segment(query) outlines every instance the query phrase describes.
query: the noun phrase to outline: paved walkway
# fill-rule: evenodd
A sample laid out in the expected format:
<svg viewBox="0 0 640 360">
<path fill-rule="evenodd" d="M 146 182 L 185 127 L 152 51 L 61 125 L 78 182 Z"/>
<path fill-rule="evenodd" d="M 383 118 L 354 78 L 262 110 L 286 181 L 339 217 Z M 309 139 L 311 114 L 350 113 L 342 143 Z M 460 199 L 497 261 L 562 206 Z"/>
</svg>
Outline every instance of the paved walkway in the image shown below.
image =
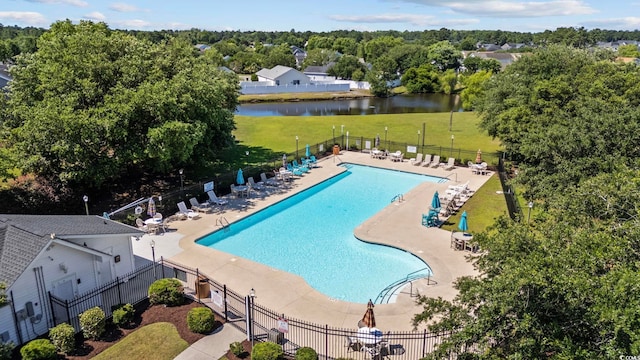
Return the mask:
<svg viewBox="0 0 640 360">
<path fill-rule="evenodd" d="M 318 167 L 294 181 L 288 188 L 255 195 L 248 199 L 231 199 L 223 212 L 215 214 L 203 214 L 200 219 L 170 222 L 171 231 L 164 235 L 146 235 L 134 243 L 134 252 L 139 256 L 151 259 L 150 239 L 155 241 L 155 255 L 157 260 L 161 256 L 194 268 L 240 293 L 248 293 L 253 287 L 258 295 L 257 301 L 262 305 L 291 317 L 336 327 L 354 328 L 366 309 L 366 305 L 332 299 L 312 288 L 299 276 L 288 273 L 223 252 L 196 244 L 195 240 L 218 229 L 215 221 L 223 216 L 231 223 L 346 170 L 338 165 L 342 162 L 355 163 L 437 176 L 449 179 L 446 183 L 424 183 L 404 194 L 404 201 L 392 203 L 356 228 L 353 233 L 363 241 L 392 245 L 421 257 L 432 268 L 434 275 L 429 282 L 425 279 L 415 281 L 398 295 L 395 303 L 376 305 L 375 311 L 377 324 L 384 324 L 384 330 L 412 330 L 411 318 L 422 310 L 415 303 L 416 293 L 452 300 L 456 293 L 452 286 L 453 281 L 460 276 L 477 274 L 467 259 L 468 252 L 454 251 L 450 246 L 451 232 L 436 228 L 427 228 L 421 225 L 421 215 L 425 212 L 435 191 L 444 192 L 448 185 L 468 182 L 470 188 L 475 190 L 484 184 L 491 176 L 473 174 L 467 167 L 457 167 L 450 171 L 411 165 L 408 161 L 396 162 L 371 158 L 367 153 L 343 152 L 340 156 L 326 158 L 320 161 Z M 230 341 L 216 339 L 215 343 L 227 349 Z M 327 226 L 331 226 L 331 219 L 327 219 Z M 204 345 L 209 341 L 202 339 Z"/>
<path fill-rule="evenodd" d="M 230 344 L 237 341 L 242 342 L 246 337 L 246 335 L 231 325 L 225 324 L 220 330 L 205 337 L 193 344 L 181 353 L 174 359 L 179 360 L 208 360 L 213 359 L 218 360 L 227 353 Z"/>
</svg>

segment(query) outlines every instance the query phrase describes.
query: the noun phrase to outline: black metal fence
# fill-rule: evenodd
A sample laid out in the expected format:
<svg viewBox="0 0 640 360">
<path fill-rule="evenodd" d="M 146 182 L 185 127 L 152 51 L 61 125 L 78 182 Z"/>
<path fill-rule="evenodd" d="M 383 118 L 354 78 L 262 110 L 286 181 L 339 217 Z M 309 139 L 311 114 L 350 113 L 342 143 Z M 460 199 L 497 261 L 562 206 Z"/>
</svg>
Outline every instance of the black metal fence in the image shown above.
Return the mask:
<svg viewBox="0 0 640 360">
<path fill-rule="evenodd" d="M 233 326 L 246 333 L 254 341 L 270 341 L 281 345 L 286 354 L 292 355 L 301 347 L 311 347 L 317 351 L 321 359 L 349 358 L 354 359 L 370 359 L 370 353 L 355 350 L 348 346 L 349 339 L 358 337 L 357 330 L 332 327 L 289 317 L 261 305 L 249 294 L 243 296 L 233 291 L 199 271 L 165 259 L 161 259 L 162 277 L 176 277 L 184 283 L 186 293 L 191 295 L 211 308 Z M 422 358 L 435 349 L 450 333 L 440 333 L 436 334 L 422 331 L 391 331 L 384 334 L 384 338 L 388 343 L 387 349 L 394 359 L 405 360 Z"/>
<path fill-rule="evenodd" d="M 348 151 L 367 152 L 375 147 L 393 152 L 398 151 L 405 153 L 404 158 L 415 157 L 417 153 L 438 155 L 444 160 L 453 156 L 458 164 L 466 164 L 470 161 L 475 162 L 478 150 L 423 144 L 380 140 L 376 147 L 376 137 L 348 136 L 343 134 L 334 138 L 327 139 L 321 142 L 309 145 L 309 155 L 313 155 L 319 159 L 332 154 L 333 146 L 337 145 L 344 150 L 348 147 Z M 196 181 L 191 181 L 177 189 L 160 194 L 153 194 L 156 198 L 156 211 L 166 215 L 173 214 L 178 210 L 176 204 L 181 201 L 188 203 L 188 198 L 195 197 L 201 202 L 209 199 L 204 191 L 204 184 L 213 182 L 215 194 L 222 195 L 230 193 L 230 185 L 236 182 L 237 171 L 231 171 Z M 246 165 L 242 167 L 244 178 L 251 177 L 257 178 L 263 172 L 272 176 L 275 169 L 279 169 L 283 163 L 283 156 L 281 155 L 270 160 Z M 112 215 L 112 219 L 134 224 L 135 219 L 134 208 Z M 491 165 L 497 165 L 504 154 L 498 152 L 482 153 L 482 159 Z M 295 152 L 283 154 L 287 162 L 306 156 L 306 144 L 297 148 Z M 416 152 L 412 153 L 406 152 L 409 147 Z"/>
<path fill-rule="evenodd" d="M 507 172 L 505 168 L 504 160 L 500 157 L 498 165 L 498 173 L 501 183 L 502 189 L 510 216 L 512 220 L 522 219 L 522 210 L 517 199 L 514 187 L 513 187 L 509 181 Z"/>
<path fill-rule="evenodd" d="M 66 300 L 58 298 L 49 292 L 49 299 L 53 315 L 54 326 L 66 322 L 72 325 L 78 333 L 81 329 L 78 316 L 83 312 L 94 307 L 99 307 L 104 311 L 107 318 L 111 317 L 114 309 L 119 305 L 129 303 L 134 305 L 148 298 L 148 287 L 155 281 L 156 277 L 153 270 L 156 270 L 155 264 L 148 264 L 126 275 L 118 277 L 114 280 L 91 291 L 76 297 L 71 300 Z"/>
</svg>

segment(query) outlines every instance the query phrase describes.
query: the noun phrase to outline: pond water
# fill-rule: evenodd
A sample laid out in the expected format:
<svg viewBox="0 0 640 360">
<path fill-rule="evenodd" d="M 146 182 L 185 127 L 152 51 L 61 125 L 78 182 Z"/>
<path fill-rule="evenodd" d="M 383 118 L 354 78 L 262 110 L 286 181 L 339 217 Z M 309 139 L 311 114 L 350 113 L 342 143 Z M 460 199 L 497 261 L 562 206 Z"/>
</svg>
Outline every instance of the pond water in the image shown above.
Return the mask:
<svg viewBox="0 0 640 360">
<path fill-rule="evenodd" d="M 249 116 L 315 116 L 338 115 L 361 115 L 440 112 L 461 111 L 460 102 L 455 95 L 437 94 L 414 94 L 410 95 L 400 95 L 388 98 L 370 98 L 335 100 L 255 103 L 246 103 L 239 106 L 235 114 Z"/>
</svg>

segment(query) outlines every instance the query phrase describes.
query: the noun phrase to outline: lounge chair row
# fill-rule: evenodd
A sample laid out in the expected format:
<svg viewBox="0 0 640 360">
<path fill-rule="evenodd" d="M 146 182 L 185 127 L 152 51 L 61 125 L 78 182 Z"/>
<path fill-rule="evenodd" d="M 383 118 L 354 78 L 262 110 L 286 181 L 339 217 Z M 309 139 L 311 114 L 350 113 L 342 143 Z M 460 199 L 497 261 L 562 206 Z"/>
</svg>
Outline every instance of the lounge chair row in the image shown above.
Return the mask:
<svg viewBox="0 0 640 360">
<path fill-rule="evenodd" d="M 416 158 L 410 158 L 410 163 L 415 166 L 419 166 L 436 168 L 441 167 L 445 170 L 451 170 L 455 168 L 455 158 L 449 157 L 447 163 L 440 163 L 441 158 L 440 155 L 434 155 L 433 158 L 431 154 L 422 155 L 424 154 L 418 152 Z"/>
</svg>

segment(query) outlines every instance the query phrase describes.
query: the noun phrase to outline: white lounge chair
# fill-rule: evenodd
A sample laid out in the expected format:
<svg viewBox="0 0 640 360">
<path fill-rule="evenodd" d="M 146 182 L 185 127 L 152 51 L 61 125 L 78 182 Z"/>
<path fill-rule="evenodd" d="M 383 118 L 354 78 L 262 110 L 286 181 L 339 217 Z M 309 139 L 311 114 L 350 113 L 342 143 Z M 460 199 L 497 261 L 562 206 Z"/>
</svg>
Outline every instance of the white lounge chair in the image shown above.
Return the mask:
<svg viewBox="0 0 640 360">
<path fill-rule="evenodd" d="M 261 182 L 268 186 L 279 186 L 280 184 L 276 178 L 267 178 L 266 174 L 264 172 L 260 174 Z"/>
<path fill-rule="evenodd" d="M 423 160 L 423 155 L 422 153 L 418 153 L 416 157 L 417 158 L 414 158 L 410 159 L 410 163 L 415 166 L 421 165 Z"/>
<path fill-rule="evenodd" d="M 265 190 L 263 183 L 256 183 L 253 177 L 249 177 L 248 179 L 248 183 L 251 188 L 260 191 Z"/>
<path fill-rule="evenodd" d="M 191 205 L 191 209 L 195 211 L 202 212 L 210 212 L 213 210 L 210 204 L 208 203 L 199 203 L 197 199 L 193 197 L 189 199 Z"/>
<path fill-rule="evenodd" d="M 435 168 L 440 166 L 440 155 L 434 155 L 434 156 L 431 162 L 430 167 Z"/>
<path fill-rule="evenodd" d="M 177 204 L 179 210 L 177 214 L 180 215 L 185 216 L 189 219 L 195 219 L 201 217 L 198 213 L 193 210 L 187 208 L 185 203 L 186 202 L 182 201 Z"/>
<path fill-rule="evenodd" d="M 218 198 L 215 193 L 211 190 L 210 190 L 206 192 L 208 193 L 210 203 L 211 203 L 222 206 L 228 204 L 228 202 L 227 200 Z"/>
<path fill-rule="evenodd" d="M 455 168 L 455 158 L 451 157 L 450 157 L 447 163 L 443 165 L 444 170 L 451 170 Z"/>
<path fill-rule="evenodd" d="M 432 158 L 432 155 L 430 154 L 425 154 L 422 163 L 420 165 L 424 167 L 426 167 L 430 166 Z"/>
</svg>

